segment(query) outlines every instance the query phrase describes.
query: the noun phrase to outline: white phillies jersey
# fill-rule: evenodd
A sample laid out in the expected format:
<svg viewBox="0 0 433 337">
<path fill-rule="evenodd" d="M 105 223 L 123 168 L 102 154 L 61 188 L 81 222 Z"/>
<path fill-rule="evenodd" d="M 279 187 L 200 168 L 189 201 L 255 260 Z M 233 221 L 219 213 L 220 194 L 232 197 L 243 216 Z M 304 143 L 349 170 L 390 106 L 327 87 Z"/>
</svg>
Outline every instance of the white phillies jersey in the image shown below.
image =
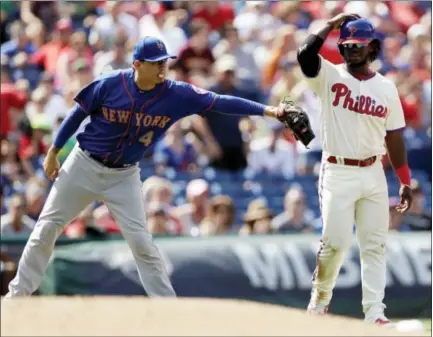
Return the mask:
<svg viewBox="0 0 433 337">
<path fill-rule="evenodd" d="M 384 137 L 387 131 L 403 128 L 405 124 L 404 116 L 398 92 L 394 83 L 378 73 L 368 80 L 359 80 L 348 73 L 344 68 L 344 64 L 334 65 L 320 56 L 321 67 L 318 75 L 314 78 L 305 77 L 309 85 L 319 98 L 321 109 L 321 126 L 322 148 L 325 155 L 338 156 L 353 159 L 364 159 L 377 155 L 382 155 L 386 153 Z"/>
</svg>

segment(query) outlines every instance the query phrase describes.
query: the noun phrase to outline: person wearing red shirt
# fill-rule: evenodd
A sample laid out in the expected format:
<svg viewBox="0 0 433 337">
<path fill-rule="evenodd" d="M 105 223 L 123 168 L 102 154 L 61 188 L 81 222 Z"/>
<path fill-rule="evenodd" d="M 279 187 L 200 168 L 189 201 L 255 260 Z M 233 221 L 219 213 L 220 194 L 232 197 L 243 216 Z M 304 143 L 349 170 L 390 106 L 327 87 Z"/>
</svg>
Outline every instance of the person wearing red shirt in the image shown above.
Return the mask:
<svg viewBox="0 0 433 337">
<path fill-rule="evenodd" d="M 227 3 L 222 4 L 217 1 L 202 1 L 193 14 L 193 19 L 199 18 L 205 20 L 209 25 L 212 30 L 218 30 L 222 29 L 225 24 L 234 20 L 234 13 L 232 5 Z"/>
<path fill-rule="evenodd" d="M 212 66 L 215 60 L 208 42 L 209 32 L 209 26 L 203 19 L 196 19 L 191 22 L 190 27 L 191 33 L 192 35 L 185 47 L 180 52 L 177 61 L 180 66 L 184 67 L 189 75 L 199 73 L 199 74 L 208 75 L 212 70 Z"/>
<path fill-rule="evenodd" d="M 62 51 L 69 46 L 69 41 L 72 31 L 72 22 L 68 19 L 65 18 L 58 21 L 56 25 L 55 37 L 52 41 L 45 44 L 37 51 L 32 55 L 31 59 L 31 63 L 38 65 L 42 68 L 47 72 L 51 73 L 55 73 L 57 65 L 58 59 Z"/>
<path fill-rule="evenodd" d="M 11 118 L 11 108 L 19 109 L 23 109 L 27 101 L 27 95 L 25 91 L 25 85 L 20 89 L 17 88 L 21 87 L 10 82 L 8 74 L 6 69 L 2 67 L 1 70 L 0 95 L 0 139 L 4 139 L 8 137 L 9 133 L 15 131 L 15 118 Z M 29 82 L 21 81 L 21 83 L 27 83 L 27 87 Z"/>
</svg>

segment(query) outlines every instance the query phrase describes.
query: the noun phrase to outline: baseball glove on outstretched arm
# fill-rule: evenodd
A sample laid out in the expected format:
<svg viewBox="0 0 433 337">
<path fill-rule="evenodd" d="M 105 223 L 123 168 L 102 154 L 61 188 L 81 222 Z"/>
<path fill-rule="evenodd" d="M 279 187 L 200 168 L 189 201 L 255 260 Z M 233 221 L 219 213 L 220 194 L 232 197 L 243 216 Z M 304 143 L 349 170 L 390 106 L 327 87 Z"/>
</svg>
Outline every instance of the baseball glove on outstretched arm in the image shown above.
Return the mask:
<svg viewBox="0 0 433 337">
<path fill-rule="evenodd" d="M 302 108 L 298 106 L 286 96 L 279 105 L 278 120 L 291 130 L 295 139 L 301 142 L 304 146 L 308 148 L 309 143 L 315 138 L 315 134 L 312 130 L 308 115 Z"/>
</svg>

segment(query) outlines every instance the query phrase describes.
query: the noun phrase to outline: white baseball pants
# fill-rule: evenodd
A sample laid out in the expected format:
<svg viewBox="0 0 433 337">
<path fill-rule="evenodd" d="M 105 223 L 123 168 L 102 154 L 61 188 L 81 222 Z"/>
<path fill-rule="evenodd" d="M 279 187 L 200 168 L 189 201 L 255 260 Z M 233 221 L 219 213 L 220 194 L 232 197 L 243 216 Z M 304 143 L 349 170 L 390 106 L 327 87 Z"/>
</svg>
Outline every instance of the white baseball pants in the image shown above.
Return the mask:
<svg viewBox="0 0 433 337">
<path fill-rule="evenodd" d="M 322 162 L 321 172 L 319 180 L 319 196 L 321 208 L 323 227 L 321 244 L 317 258 L 317 266 L 313 278 L 313 285 L 311 303 L 329 305 L 334 287 L 346 253 L 352 242 L 353 225 L 356 224 L 356 232 L 360 250 L 362 289 L 362 303 L 364 314 L 369 315 L 382 314 L 385 307 L 383 303 L 386 281 L 386 270 L 385 245 L 389 224 L 389 204 L 387 183 L 380 156 L 374 164 L 368 167 L 356 167 Z"/>
</svg>

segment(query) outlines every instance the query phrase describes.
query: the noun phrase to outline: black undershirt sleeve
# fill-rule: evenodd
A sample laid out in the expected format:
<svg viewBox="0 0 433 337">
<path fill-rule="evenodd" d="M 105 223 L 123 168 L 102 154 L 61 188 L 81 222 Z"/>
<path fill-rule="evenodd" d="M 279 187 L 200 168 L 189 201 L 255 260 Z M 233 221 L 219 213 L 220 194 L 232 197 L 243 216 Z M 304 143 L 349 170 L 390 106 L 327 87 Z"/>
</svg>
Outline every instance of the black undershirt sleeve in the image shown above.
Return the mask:
<svg viewBox="0 0 433 337">
<path fill-rule="evenodd" d="M 310 34 L 300 48 L 298 49 L 297 58 L 301 68 L 305 76 L 312 78 L 316 77 L 319 73 L 321 64 L 320 65 L 320 61 L 319 52 L 325 40 L 315 34 Z"/>
</svg>

